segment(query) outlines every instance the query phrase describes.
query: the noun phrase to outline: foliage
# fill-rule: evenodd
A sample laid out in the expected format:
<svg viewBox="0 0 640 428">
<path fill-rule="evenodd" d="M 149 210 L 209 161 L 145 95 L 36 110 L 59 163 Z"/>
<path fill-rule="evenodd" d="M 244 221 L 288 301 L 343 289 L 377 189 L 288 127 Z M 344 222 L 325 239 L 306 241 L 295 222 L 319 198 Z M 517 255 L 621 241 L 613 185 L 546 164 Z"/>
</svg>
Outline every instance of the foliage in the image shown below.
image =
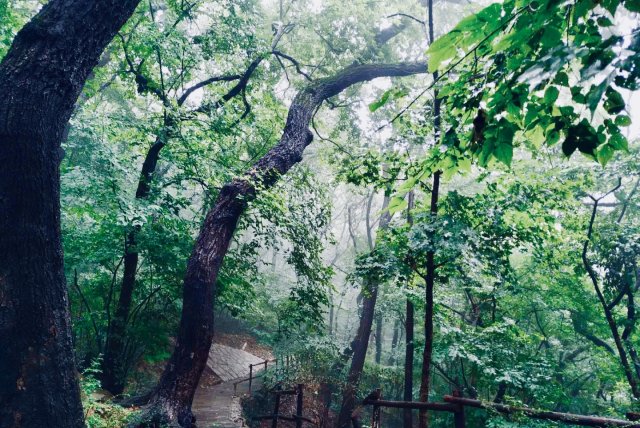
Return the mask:
<svg viewBox="0 0 640 428">
<path fill-rule="evenodd" d="M 428 50 L 430 71 L 443 73 L 444 83 L 438 93 L 448 107 L 448 135 L 459 135 L 450 141 L 444 141 L 448 156 L 456 160 L 465 152 L 472 153 L 484 167 L 493 158 L 507 165 L 511 164 L 515 146 L 520 142 L 533 152 L 544 152 L 542 144 L 553 145 L 561 141 L 564 155 L 569 156 L 578 150 L 605 165 L 617 150 L 627 150 L 628 143 L 622 129 L 630 124 L 627 106 L 621 91 L 637 89 L 639 84 L 640 40 L 637 25 L 614 27 L 614 21 L 629 20 L 638 9 L 637 1 L 609 1 L 601 4 L 587 0 L 568 6 L 558 1 L 518 1 L 491 5 L 474 15 L 465 18 L 450 32 L 433 43 Z"/>
<path fill-rule="evenodd" d="M 98 379 L 100 374 L 100 362 L 97 358 L 91 364 L 82 374 L 81 383 L 81 388 L 83 405 L 85 412 L 85 422 L 89 428 L 119 428 L 126 425 L 133 412 L 118 405 L 109 403 L 99 394 L 100 382 Z"/>
</svg>

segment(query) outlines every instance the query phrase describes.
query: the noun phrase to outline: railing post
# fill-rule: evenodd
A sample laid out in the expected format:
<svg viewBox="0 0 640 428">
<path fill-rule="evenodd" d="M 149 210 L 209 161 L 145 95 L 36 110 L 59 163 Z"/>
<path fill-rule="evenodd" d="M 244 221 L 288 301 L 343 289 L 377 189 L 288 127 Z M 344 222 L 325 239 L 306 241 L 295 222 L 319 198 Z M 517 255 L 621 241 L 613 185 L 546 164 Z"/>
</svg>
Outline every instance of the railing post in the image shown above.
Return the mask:
<svg viewBox="0 0 640 428">
<path fill-rule="evenodd" d="M 303 384 L 298 384 L 297 404 L 296 409 L 296 428 L 302 428 L 303 405 Z"/>
<path fill-rule="evenodd" d="M 250 364 L 249 366 L 250 370 L 249 377 L 249 394 L 251 394 L 252 390 L 252 384 L 253 368 L 253 364 Z"/>
<path fill-rule="evenodd" d="M 272 424 L 272 428 L 277 428 L 278 418 L 279 414 L 280 400 L 281 394 L 277 393 L 276 393 L 275 402 L 275 406 Z M 280 385 L 276 386 L 276 391 L 277 391 L 281 390 Z"/>
<path fill-rule="evenodd" d="M 371 428 L 381 428 L 381 415 L 380 406 L 374 404 L 373 408 L 372 417 L 372 423 Z M 376 392 L 377 400 L 381 400 L 382 396 L 381 389 L 377 389 Z"/>
<path fill-rule="evenodd" d="M 458 405 L 458 411 L 454 413 L 454 428 L 465 428 L 465 410 L 464 406 L 460 405 Z M 455 397 L 461 397 L 462 395 L 459 390 L 454 390 L 452 395 Z"/>
</svg>

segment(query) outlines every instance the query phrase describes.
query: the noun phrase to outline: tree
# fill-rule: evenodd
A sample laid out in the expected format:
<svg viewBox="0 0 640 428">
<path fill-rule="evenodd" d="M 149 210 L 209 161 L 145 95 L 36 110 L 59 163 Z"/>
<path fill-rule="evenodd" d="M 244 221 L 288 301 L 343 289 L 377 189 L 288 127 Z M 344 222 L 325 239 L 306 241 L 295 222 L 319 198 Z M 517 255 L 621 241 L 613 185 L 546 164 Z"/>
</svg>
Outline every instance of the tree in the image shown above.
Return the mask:
<svg viewBox="0 0 640 428">
<path fill-rule="evenodd" d="M 4 101 L 0 109 L 0 225 L 0 359 L 3 365 L 0 377 L 0 425 L 8 426 L 40 427 L 50 425 L 61 427 L 83 427 L 83 419 L 71 340 L 66 283 L 64 274 L 60 232 L 60 185 L 59 166 L 62 154 L 60 147 L 66 125 L 85 82 L 106 46 L 136 8 L 138 0 L 105 1 L 51 0 L 18 34 L 0 65 L 0 96 Z"/>
<path fill-rule="evenodd" d="M 351 360 L 351 364 L 347 378 L 346 384 L 342 392 L 342 403 L 337 424 L 339 428 L 348 427 L 351 423 L 352 414 L 356 404 L 356 395 L 365 363 L 372 326 L 374 319 L 376 303 L 378 296 L 380 283 L 382 278 L 379 271 L 377 275 L 368 272 L 363 279 L 362 292 L 362 309 L 356 334 L 350 346 L 350 350 L 352 354 Z M 382 206 L 382 214 L 379 221 L 378 233 L 383 233 L 389 226 L 391 219 L 388 209 L 389 205 L 389 198 L 386 194 Z M 375 244 L 371 250 L 371 257 L 375 259 Z"/>
<path fill-rule="evenodd" d="M 141 52 L 130 46 L 131 38 L 120 35 L 124 57 L 124 69 L 135 79 L 138 95 L 152 94 L 162 106 L 163 110 L 162 124 L 153 142 L 145 153 L 141 167 L 135 193 L 135 200 L 138 202 L 149 199 L 154 185 L 154 180 L 163 149 L 174 140 L 179 137 L 181 122 L 198 114 L 209 114 L 241 94 L 246 104 L 245 91 L 250 78 L 265 57 L 261 55 L 251 62 L 244 73 L 208 77 L 185 88 L 179 93 L 166 87 L 165 81 L 175 80 L 178 76 L 184 81 L 186 72 L 183 58 L 178 67 L 170 66 L 170 58 L 161 50 L 160 46 Z M 101 376 L 102 386 L 113 394 L 123 393 L 131 363 L 136 362 L 126 358 L 127 332 L 136 284 L 140 257 L 138 242 L 142 226 L 130 224 L 125 238 L 122 268 L 123 272 L 114 315 L 108 326 L 105 342 Z M 183 115 L 176 109 L 181 109 L 195 91 L 219 82 L 236 82 L 229 91 L 219 98 Z M 153 5 L 149 11 L 149 25 L 171 41 L 170 37 L 180 23 L 188 18 L 196 8 L 196 4 L 187 3 L 179 5 L 169 30 L 162 31 L 157 27 Z M 147 71 L 155 57 L 159 78 L 154 78 L 151 71 Z M 141 40 L 137 45 L 154 44 L 155 40 Z M 244 119 L 249 113 L 247 109 L 240 118 Z M 166 75 L 166 69 L 173 71 L 173 75 Z M 136 64 L 136 54 L 142 57 Z M 139 30 L 139 24 L 134 29 Z M 241 44 L 241 39 L 235 42 Z"/>
<path fill-rule="evenodd" d="M 213 298 L 216 279 L 239 219 L 248 203 L 261 188 L 269 188 L 294 165 L 301 161 L 304 150 L 313 141 L 313 135 L 308 128 L 315 112 L 323 102 L 355 84 L 383 76 L 395 77 L 412 75 L 424 72 L 425 64 L 421 63 L 353 65 L 332 76 L 311 83 L 297 94 L 290 108 L 286 124 L 280 142 L 256 163 L 244 176 L 224 185 L 213 206 L 208 212 L 188 263 L 184 284 L 183 308 L 175 350 L 163 373 L 147 414 L 155 422 L 170 420 L 187 427 L 192 426 L 194 419 L 190 409 L 195 391 L 206 363 L 213 334 Z"/>
</svg>

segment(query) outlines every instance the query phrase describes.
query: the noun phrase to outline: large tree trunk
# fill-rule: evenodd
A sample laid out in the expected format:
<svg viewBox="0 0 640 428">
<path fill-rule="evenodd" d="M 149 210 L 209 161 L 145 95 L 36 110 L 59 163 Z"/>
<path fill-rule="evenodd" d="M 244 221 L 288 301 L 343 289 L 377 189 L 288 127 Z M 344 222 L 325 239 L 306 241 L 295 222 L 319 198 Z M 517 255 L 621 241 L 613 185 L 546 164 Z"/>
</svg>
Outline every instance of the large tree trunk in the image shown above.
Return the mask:
<svg viewBox="0 0 640 428">
<path fill-rule="evenodd" d="M 285 174 L 296 164 L 302 160 L 302 154 L 313 138 L 308 128 L 314 113 L 323 101 L 338 94 L 354 84 L 380 77 L 406 76 L 425 72 L 425 63 L 400 63 L 401 64 L 354 65 L 329 78 L 325 78 L 311 83 L 296 96 L 290 108 L 284 131 L 279 143 L 274 147 L 249 170 L 245 177 L 237 179 L 223 187 L 212 209 L 208 212 L 189 261 L 184 283 L 182 315 L 175 350 L 162 376 L 148 413 L 158 424 L 167 421 L 176 421 L 184 427 L 193 426 L 194 420 L 191 410 L 193 397 L 206 362 L 213 335 L 213 297 L 217 276 L 240 216 L 246 208 L 247 201 L 255 197 L 257 183 L 261 189 L 272 187 L 281 175 Z"/>
<path fill-rule="evenodd" d="M 355 407 L 356 394 L 361 375 L 363 370 L 373 323 L 378 292 L 378 284 L 370 280 L 366 279 L 363 285 L 362 311 L 358 328 L 356 335 L 351 344 L 353 354 L 346 385 L 343 391 L 343 395 L 342 404 L 338 420 L 338 427 L 343 428 L 348 427 L 351 419 L 351 415 Z M 385 230 L 390 223 L 391 217 L 387 209 L 389 204 L 390 198 L 385 195 L 382 208 L 383 213 L 379 222 L 379 230 Z"/>
<path fill-rule="evenodd" d="M 80 427 L 84 425 L 71 339 L 66 282 L 64 275 L 60 225 L 60 180 L 61 142 L 75 103 L 85 82 L 107 44 L 133 12 L 139 0 L 51 0 L 17 35 L 10 49 L 0 66 L 0 159 L 0 427 Z"/>
</svg>

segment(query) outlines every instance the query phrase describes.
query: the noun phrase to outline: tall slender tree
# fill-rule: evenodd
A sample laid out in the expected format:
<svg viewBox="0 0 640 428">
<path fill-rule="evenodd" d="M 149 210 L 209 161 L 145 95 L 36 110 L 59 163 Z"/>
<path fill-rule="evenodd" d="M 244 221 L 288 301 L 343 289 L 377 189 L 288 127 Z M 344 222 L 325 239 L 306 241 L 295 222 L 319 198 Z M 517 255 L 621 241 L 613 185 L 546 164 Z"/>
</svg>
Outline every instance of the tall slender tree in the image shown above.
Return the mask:
<svg viewBox="0 0 640 428">
<path fill-rule="evenodd" d="M 365 278 L 362 288 L 363 288 L 362 308 L 359 325 L 354 339 L 351 343 L 352 358 L 346 385 L 345 386 L 343 392 L 342 404 L 338 420 L 338 424 L 339 428 L 346 427 L 350 424 L 352 413 L 355 407 L 356 393 L 364 367 L 374 317 L 379 285 L 375 279 Z M 390 198 L 386 194 L 382 206 L 382 215 L 379 221 L 379 231 L 385 230 L 389 225 L 391 220 L 391 216 L 388 209 Z"/>
<path fill-rule="evenodd" d="M 431 377 L 431 367 L 433 348 L 433 332 L 434 328 L 433 324 L 434 310 L 434 288 L 436 271 L 435 258 L 435 248 L 427 252 L 425 287 L 425 313 L 424 317 L 425 343 L 423 354 L 422 373 L 419 397 L 421 402 L 428 402 L 429 396 Z M 431 191 L 430 214 L 432 221 L 437 218 L 441 175 L 441 171 L 435 171 L 433 174 L 433 182 Z M 437 89 L 434 92 L 434 105 L 433 115 L 434 139 L 436 143 L 439 141 L 441 125 L 441 102 L 438 96 Z M 429 43 L 433 43 L 435 39 L 434 30 L 433 0 L 427 0 L 428 18 L 428 25 Z M 422 409 L 419 412 L 419 428 L 425 428 L 428 426 L 428 418 L 426 410 Z M 437 79 L 439 74 L 434 73 L 432 78 Z"/>
</svg>

